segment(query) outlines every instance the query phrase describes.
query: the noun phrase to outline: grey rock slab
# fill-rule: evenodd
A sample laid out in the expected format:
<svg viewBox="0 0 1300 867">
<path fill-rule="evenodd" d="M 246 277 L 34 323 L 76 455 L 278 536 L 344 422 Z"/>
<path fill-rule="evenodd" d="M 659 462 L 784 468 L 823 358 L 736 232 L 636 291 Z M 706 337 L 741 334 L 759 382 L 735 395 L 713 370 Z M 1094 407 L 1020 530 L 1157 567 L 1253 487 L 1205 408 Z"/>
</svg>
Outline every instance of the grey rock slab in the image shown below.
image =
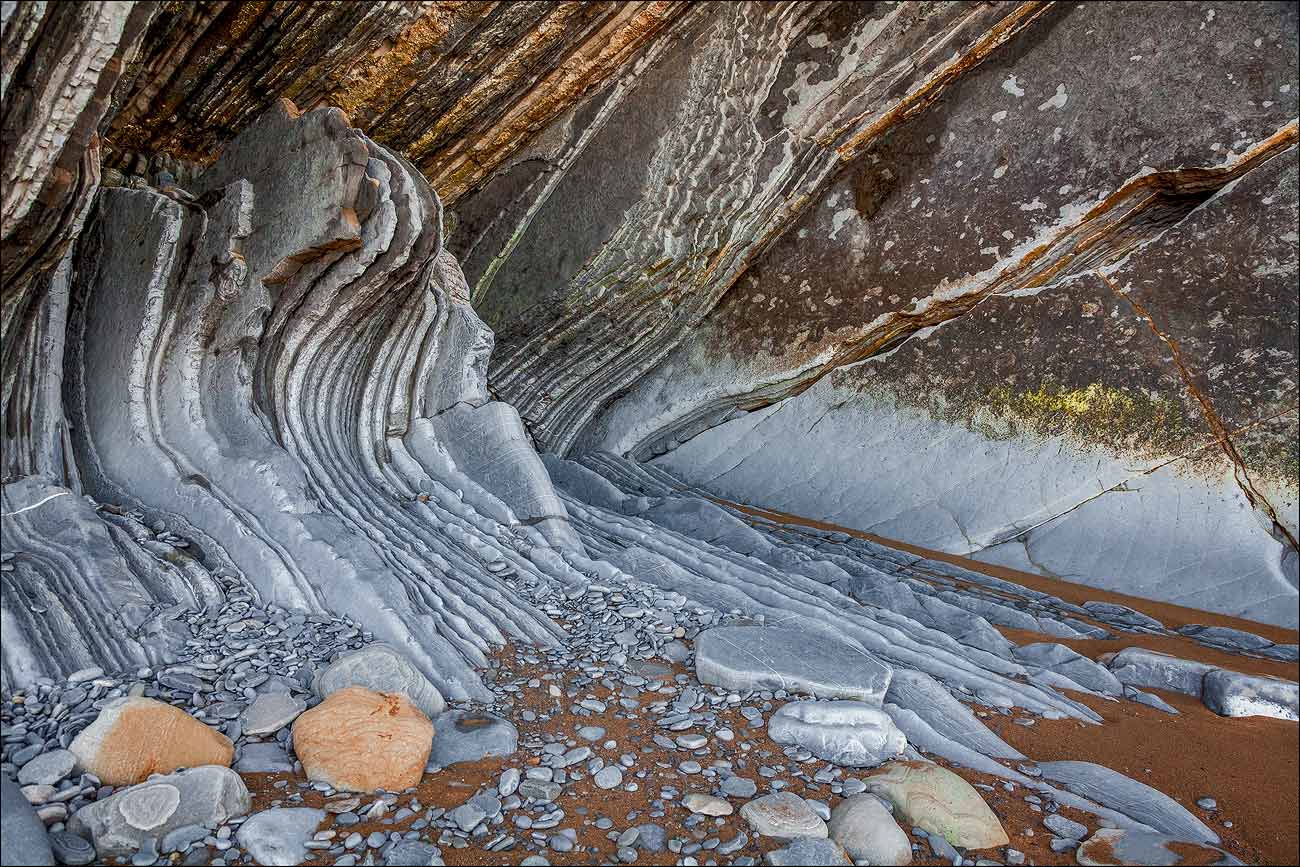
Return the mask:
<svg viewBox="0 0 1300 867">
<path fill-rule="evenodd" d="M 880 706 L 890 682 L 891 668 L 870 654 L 822 634 L 784 628 L 729 626 L 710 629 L 697 636 L 695 662 L 697 676 L 702 683 L 737 690 L 784 690 L 797 693 L 810 693 L 819 697 L 853 699 Z"/>
<path fill-rule="evenodd" d="M 757 793 L 757 785 L 750 779 L 736 775 L 724 777 L 720 784 L 719 788 L 722 793 L 730 797 L 743 798 L 751 798 Z"/>
<path fill-rule="evenodd" d="M 5 864 L 42 866 L 55 863 L 44 825 L 15 782 L 6 776 L 0 776 L 0 850 Z"/>
<path fill-rule="evenodd" d="M 1209 626 L 1198 624 L 1188 624 L 1176 629 L 1179 633 L 1193 638 L 1200 642 L 1230 649 L 1257 651 L 1272 646 L 1273 642 L 1253 633 L 1222 626 Z"/>
<path fill-rule="evenodd" d="M 1043 820 L 1043 825 L 1057 836 L 1073 840 L 1082 840 L 1087 834 L 1087 827 L 1066 817 L 1059 814 L 1049 814 Z"/>
<path fill-rule="evenodd" d="M 845 767 L 874 767 L 902 753 L 906 746 L 906 738 L 886 713 L 877 707 L 858 701 L 838 700 L 829 702 L 806 701 L 788 702 L 772 715 L 768 722 L 768 735 L 775 743 L 799 745 L 825 761 Z"/>
<path fill-rule="evenodd" d="M 432 719 L 445 709 L 445 702 L 440 692 L 409 660 L 393 647 L 377 643 L 344 654 L 315 676 L 312 688 L 321 699 L 340 689 L 352 686 L 359 686 L 379 692 L 400 692 L 405 694 L 413 704 Z"/>
<path fill-rule="evenodd" d="M 621 770 L 616 765 L 610 765 L 603 768 L 593 776 L 593 781 L 597 787 L 604 790 L 608 790 L 616 788 L 622 784 L 623 778 Z"/>
<path fill-rule="evenodd" d="M 1200 697 L 1202 690 L 1202 682 L 1205 675 L 1214 670 L 1215 666 L 1136 647 L 1129 647 L 1118 652 L 1106 662 L 1107 667 L 1122 683 L 1136 687 L 1163 689 Z"/>
<path fill-rule="evenodd" d="M 1100 829 L 1077 848 L 1076 857 L 1079 864 L 1094 867 L 1102 865 L 1148 865 L 1152 867 L 1170 867 L 1186 863 L 1184 855 L 1170 848 L 1171 844 L 1178 843 L 1185 853 L 1188 846 L 1199 847 L 1202 851 L 1194 853 L 1195 864 L 1238 865 L 1243 863 L 1232 855 L 1215 847 L 1153 833 L 1118 829 Z"/>
<path fill-rule="evenodd" d="M 65 749 L 57 749 L 39 754 L 22 765 L 17 774 L 17 782 L 21 785 L 56 785 L 72 773 L 76 765 L 77 759 L 73 753 Z"/>
<path fill-rule="evenodd" d="M 1210 709 L 1221 716 L 1230 717 L 1264 716 L 1293 721 L 1300 720 L 1300 683 L 1267 676 L 1246 674 L 1217 668 L 1206 674 L 1203 681 L 1202 701 Z"/>
<path fill-rule="evenodd" d="M 158 838 L 177 828 L 197 824 L 215 828 L 233 816 L 247 813 L 252 803 L 251 796 L 238 774 L 228 768 L 208 765 L 155 777 L 147 781 L 116 792 L 107 798 L 95 801 L 74 813 L 68 823 L 68 830 L 92 841 L 100 857 L 128 855 L 141 847 L 144 841 Z"/>
<path fill-rule="evenodd" d="M 241 825 L 236 835 L 239 844 L 258 864 L 294 867 L 308 859 L 312 853 L 305 846 L 326 818 L 325 810 L 304 807 L 288 808 L 273 808 L 255 814 Z"/>
<path fill-rule="evenodd" d="M 787 846 L 765 853 L 764 863 L 773 867 L 806 867 L 806 865 L 823 865 L 823 867 L 848 867 L 852 863 L 839 843 L 831 839 L 812 837 L 793 839 Z M 892 863 L 890 862 L 871 862 L 875 863 Z"/>
<path fill-rule="evenodd" d="M 790 792 L 779 792 L 751 800 L 740 807 L 740 815 L 756 834 L 783 839 L 793 839 L 801 837 L 827 837 L 827 825 L 800 796 Z"/>
<path fill-rule="evenodd" d="M 442 863 L 439 850 L 436 846 L 419 840 L 402 840 L 394 845 L 388 852 L 383 863 L 389 867 L 428 867 Z"/>
<path fill-rule="evenodd" d="M 1219 836 L 1194 815 L 1168 796 L 1157 790 L 1106 767 L 1087 762 L 1069 761 L 1037 763 L 1043 778 L 1059 784 L 1069 791 L 1117 811 L 1159 832 L 1187 841 L 1219 843 Z"/>
<path fill-rule="evenodd" d="M 731 815 L 734 809 L 728 801 L 723 798 L 696 792 L 685 795 L 681 800 L 682 806 L 692 813 L 714 817 Z"/>
<path fill-rule="evenodd" d="M 856 861 L 865 861 L 871 864 L 907 864 L 911 862 L 912 852 L 910 840 L 894 819 L 890 808 L 874 795 L 860 794 L 845 799 L 834 808 L 828 826 L 829 836 L 843 847 L 849 857 Z"/>
<path fill-rule="evenodd" d="M 486 757 L 511 755 L 518 750 L 518 731 L 511 722 L 495 715 L 477 711 L 451 710 L 433 719 L 434 733 L 428 767 L 447 767 L 457 763 L 477 761 Z"/>
<path fill-rule="evenodd" d="M 1020 760 L 1025 756 L 986 727 L 968 706 L 959 701 L 935 679 L 925 673 L 908 669 L 895 669 L 886 696 L 888 702 L 915 713 L 936 732 L 946 738 L 990 757 Z"/>
<path fill-rule="evenodd" d="M 255 736 L 273 734 L 292 722 L 306 709 L 306 701 L 282 692 L 269 692 L 261 694 L 243 711 L 241 723 L 244 734 Z"/>
<path fill-rule="evenodd" d="M 1060 644 L 1043 642 L 1017 647 L 1013 652 L 1015 659 L 1023 664 L 1042 667 L 1056 672 L 1069 678 L 1083 687 L 1108 696 L 1119 696 L 1123 690 L 1121 682 L 1107 669 L 1070 648 Z"/>
</svg>

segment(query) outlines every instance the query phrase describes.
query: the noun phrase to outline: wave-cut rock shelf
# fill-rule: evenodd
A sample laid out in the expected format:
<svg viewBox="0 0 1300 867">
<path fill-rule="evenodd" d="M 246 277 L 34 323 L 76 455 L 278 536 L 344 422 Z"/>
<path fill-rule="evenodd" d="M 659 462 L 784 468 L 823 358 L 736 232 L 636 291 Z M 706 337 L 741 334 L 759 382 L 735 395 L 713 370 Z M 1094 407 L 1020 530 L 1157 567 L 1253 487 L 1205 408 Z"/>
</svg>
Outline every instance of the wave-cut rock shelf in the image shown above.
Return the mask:
<svg viewBox="0 0 1300 867">
<path fill-rule="evenodd" d="M 0 780 L 3 865 L 1286 864 L 1300 857 L 1297 400 L 1299 55 L 1295 4 L 666 2 L 18 3 L 0 8 L 3 258 L 0 303 Z"/>
</svg>

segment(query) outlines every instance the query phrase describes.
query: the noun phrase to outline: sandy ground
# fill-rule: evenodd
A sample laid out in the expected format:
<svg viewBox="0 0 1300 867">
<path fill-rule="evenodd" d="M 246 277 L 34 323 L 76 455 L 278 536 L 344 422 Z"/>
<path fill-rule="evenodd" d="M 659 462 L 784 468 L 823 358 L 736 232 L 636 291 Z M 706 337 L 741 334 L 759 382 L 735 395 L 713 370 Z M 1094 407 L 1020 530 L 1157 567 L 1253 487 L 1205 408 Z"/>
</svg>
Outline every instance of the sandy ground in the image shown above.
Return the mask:
<svg viewBox="0 0 1300 867">
<path fill-rule="evenodd" d="M 1116 702 L 1080 694 L 1072 696 L 1096 710 L 1107 722 L 1102 726 L 1038 719 L 1032 727 L 1015 724 L 1012 717 L 990 712 L 985 718 L 991 729 L 1034 760 L 1074 759 L 1098 762 L 1147 783 L 1176 799 L 1221 834 L 1223 847 L 1248 863 L 1294 864 L 1300 861 L 1297 724 L 1263 718 L 1229 719 L 1218 717 L 1193 698 L 1162 691 L 1158 694 L 1181 712 L 1175 716 L 1129 701 Z M 495 656 L 499 667 L 491 676 L 521 685 L 519 699 L 507 714 L 519 729 L 521 742 L 549 733 L 573 734 L 580 725 L 603 725 L 607 735 L 591 747 L 610 764 L 625 752 L 637 755 L 637 767 L 651 770 L 647 778 L 623 777 L 640 785 L 636 792 L 598 790 L 589 779 L 569 783 L 558 802 L 567 815 L 558 827 L 578 830 L 578 848 L 568 854 L 546 853 L 554 865 L 614 863 L 616 846 L 594 823 L 600 816 L 612 819 L 615 832 L 648 821 L 666 828 L 669 838 L 730 840 L 746 828 L 738 813 L 687 828 L 682 823 L 690 814 L 675 802 L 662 818 L 649 815 L 664 785 L 680 792 L 712 792 L 712 783 L 702 775 L 684 776 L 674 767 L 691 756 L 706 767 L 714 760 L 727 759 L 765 790 L 757 766 L 789 764 L 777 746 L 736 712 L 724 715 L 737 737 L 731 744 L 711 737 L 707 756 L 664 750 L 652 744 L 653 717 L 630 719 L 613 714 L 618 702 L 600 684 L 587 684 L 582 691 L 610 701 L 611 711 L 603 716 L 576 716 L 547 693 L 548 680 L 538 688 L 527 688 L 527 681 L 549 673 L 545 665 L 526 665 L 508 648 Z M 1255 632 L 1280 643 L 1297 641 L 1296 633 L 1264 625 L 1043 578 L 780 513 L 741 507 L 755 516 L 837 530 L 1013 581 L 1076 603 L 1097 599 L 1126 605 L 1154 616 L 1170 627 L 1191 623 L 1231 626 Z M 1020 785 L 1008 790 L 1000 779 L 942 762 L 976 786 L 1002 821 L 1013 845 L 1035 864 L 1075 864 L 1074 853 L 1057 854 L 1049 849 L 1050 835 Z M 1300 680 L 1299 665 L 1240 656 L 1204 647 L 1185 637 L 1123 635 L 1114 640 L 1061 641 L 1092 658 L 1134 645 L 1251 672 Z M 423 805 L 453 808 L 482 788 L 493 786 L 501 771 L 527 755 L 522 752 L 513 757 L 461 764 L 425 778 L 414 794 Z M 521 845 L 507 852 L 489 853 L 477 847 L 442 849 L 448 865 L 516 865 L 528 851 Z M 258 810 L 298 789 L 291 775 L 246 775 Z M 827 786 L 803 783 L 785 772 L 790 791 L 835 805 L 840 801 Z M 397 825 L 374 821 L 339 829 L 340 833 L 402 830 L 418 817 L 414 816 Z M 745 854 L 757 857 L 781 844 L 751 835 L 749 844 L 725 860 Z M 1003 633 L 1018 645 L 1053 638 L 1004 628 Z M 641 852 L 637 864 L 674 864 L 679 856 Z M 1096 817 L 1065 807 L 1062 813 L 1096 831 Z M 914 864 L 943 864 L 918 837 L 923 846 Z M 970 851 L 967 857 L 1003 860 L 1003 851 Z M 1218 800 L 1216 811 L 1196 807 L 1195 799 L 1208 795 Z M 306 791 L 303 803 L 317 807 L 326 802 L 318 792 Z M 1187 863 L 1206 863 L 1205 852 L 1187 848 Z M 519 716 L 525 708 L 548 718 L 527 722 Z M 293 780 L 286 789 L 273 787 L 281 779 Z M 846 769 L 845 778 L 868 775 Z M 617 741 L 616 748 L 603 749 L 605 740 Z M 743 740 L 753 745 L 748 753 L 739 747 Z M 822 764 L 803 766 L 809 775 Z"/>
</svg>

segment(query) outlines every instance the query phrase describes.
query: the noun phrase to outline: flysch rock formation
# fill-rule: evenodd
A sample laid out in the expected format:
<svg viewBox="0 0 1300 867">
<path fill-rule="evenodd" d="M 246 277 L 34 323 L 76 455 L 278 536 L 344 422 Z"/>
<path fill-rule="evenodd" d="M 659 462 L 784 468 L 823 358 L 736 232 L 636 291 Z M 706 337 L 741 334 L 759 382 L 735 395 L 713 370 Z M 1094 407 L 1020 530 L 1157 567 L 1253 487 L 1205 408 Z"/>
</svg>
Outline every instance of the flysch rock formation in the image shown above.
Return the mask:
<svg viewBox="0 0 1300 867">
<path fill-rule="evenodd" d="M 1296 627 L 1297 46 L 1294 5 L 973 3 L 41 3 L 0 7 L 3 289 L 0 299 L 0 652 L 3 863 L 716 863 L 742 865 L 891 858 L 1044 863 L 1150 856 L 1234 863 L 1287 856 L 1228 778 L 1188 796 L 1084 746 L 1089 731 L 1191 717 L 1228 737 L 1292 738 L 1300 706 L 1294 631 L 1215 617 L 1172 621 L 1133 596 Z M 971 557 L 964 565 L 878 543 L 819 521 Z M 996 565 L 1128 595 L 1015 582 Z M 1287 768 L 1282 756 L 1253 783 L 1266 788 Z"/>
</svg>

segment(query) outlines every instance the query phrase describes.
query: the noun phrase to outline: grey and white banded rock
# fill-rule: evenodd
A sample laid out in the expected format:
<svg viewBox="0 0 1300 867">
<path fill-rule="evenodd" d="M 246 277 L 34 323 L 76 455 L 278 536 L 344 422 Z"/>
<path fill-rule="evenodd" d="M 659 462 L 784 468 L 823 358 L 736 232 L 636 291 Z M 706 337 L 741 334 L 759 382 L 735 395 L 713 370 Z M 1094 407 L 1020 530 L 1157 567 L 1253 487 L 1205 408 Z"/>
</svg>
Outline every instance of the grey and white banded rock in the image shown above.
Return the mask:
<svg viewBox="0 0 1300 867">
<path fill-rule="evenodd" d="M 1205 705 L 1219 715 L 1227 717 L 1264 716 L 1294 721 L 1300 720 L 1300 683 L 1268 676 L 1252 675 L 1220 669 L 1207 672 L 1202 683 L 1202 700 Z"/>
<path fill-rule="evenodd" d="M 754 799 L 741 806 L 739 813 L 755 834 L 789 840 L 802 837 L 827 837 L 827 824 L 808 804 L 804 799 L 791 792 L 779 792 Z"/>
<path fill-rule="evenodd" d="M 1164 834 L 1183 840 L 1198 842 L 1219 843 L 1219 836 L 1185 808 L 1168 796 L 1157 790 L 1111 769 L 1093 763 L 1077 761 L 1038 762 L 1037 767 L 1044 779 L 1061 785 L 1069 791 L 1111 808 Z"/>
<path fill-rule="evenodd" d="M 906 738 L 886 713 L 879 708 L 864 702 L 839 700 L 827 702 L 809 701 L 788 702 L 769 718 L 767 728 L 769 737 L 778 744 L 793 744 L 804 748 L 820 759 L 845 767 L 873 767 L 900 755 L 907 745 Z"/>
</svg>

